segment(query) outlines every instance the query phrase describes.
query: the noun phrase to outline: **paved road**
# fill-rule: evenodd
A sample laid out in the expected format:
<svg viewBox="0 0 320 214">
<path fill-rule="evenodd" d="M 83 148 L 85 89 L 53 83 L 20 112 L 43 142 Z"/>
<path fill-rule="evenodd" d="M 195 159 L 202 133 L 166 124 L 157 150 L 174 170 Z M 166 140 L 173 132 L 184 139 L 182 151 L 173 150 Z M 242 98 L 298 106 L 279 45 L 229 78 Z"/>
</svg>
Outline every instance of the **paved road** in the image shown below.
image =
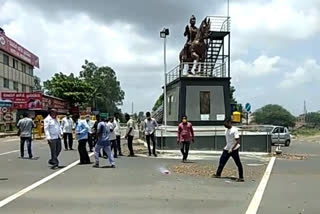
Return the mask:
<svg viewBox="0 0 320 214">
<path fill-rule="evenodd" d="M 159 169 L 179 163 L 178 160 L 159 158 L 149 158 L 139 157 L 133 158 L 123 157 L 117 160 L 117 169 L 95 169 L 90 166 L 76 166 L 25 194 L 0 209 L 0 213 L 13 214 L 23 213 L 27 214 L 76 213 L 159 213 L 218 213 L 245 213 L 251 199 L 258 185 L 260 178 L 253 180 L 248 180 L 244 183 L 237 183 L 222 179 L 216 179 L 175 174 L 165 175 L 161 174 Z M 0 177 L 8 178 L 8 181 L 0 181 L 0 201 L 54 172 L 46 165 L 49 157 L 48 145 L 44 142 L 36 141 L 34 148 L 34 155 L 39 156 L 39 160 L 25 160 L 17 159 L 20 153 L 16 152 L 0 156 L 0 166 L 1 172 Z M 18 141 L 13 139 L 0 140 L 0 153 L 17 150 Z M 78 153 L 74 151 L 63 151 L 60 158 L 63 165 L 68 165 L 78 159 Z M 244 166 L 249 163 L 257 163 L 268 164 L 265 160 L 243 157 Z M 211 161 L 217 163 L 219 156 L 214 156 Z M 234 166 L 231 160 L 227 167 Z M 107 164 L 106 160 L 102 160 L 103 164 Z"/>
<path fill-rule="evenodd" d="M 294 141 L 290 147 L 282 149 L 285 153 L 298 154 L 308 154 L 309 156 L 307 160 L 291 160 L 277 159 L 262 201 L 260 205 L 259 214 L 281 213 L 282 214 L 313 214 L 320 213 L 320 205 L 319 200 L 320 190 L 319 186 L 320 176 L 320 137 L 304 140 L 302 139 Z"/>
</svg>

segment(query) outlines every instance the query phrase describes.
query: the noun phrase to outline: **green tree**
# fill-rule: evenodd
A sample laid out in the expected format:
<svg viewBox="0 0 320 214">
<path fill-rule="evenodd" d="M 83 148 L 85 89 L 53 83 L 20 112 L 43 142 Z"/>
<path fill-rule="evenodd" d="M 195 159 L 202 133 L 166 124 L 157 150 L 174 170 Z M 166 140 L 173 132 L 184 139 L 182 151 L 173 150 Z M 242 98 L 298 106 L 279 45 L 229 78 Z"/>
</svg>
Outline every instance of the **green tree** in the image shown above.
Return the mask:
<svg viewBox="0 0 320 214">
<path fill-rule="evenodd" d="M 320 113 L 316 112 L 309 112 L 311 113 L 307 113 L 306 118 L 306 122 L 309 126 L 316 127 L 320 127 Z"/>
<path fill-rule="evenodd" d="M 95 109 L 101 111 L 105 112 L 112 113 L 119 111 L 117 106 L 122 105 L 125 93 L 121 88 L 120 83 L 117 79 L 115 71 L 111 68 L 106 66 L 99 67 L 92 62 L 85 60 L 85 64 L 82 67 L 82 71 L 80 71 L 80 78 L 89 84 L 94 88 L 90 101 Z"/>
<path fill-rule="evenodd" d="M 66 75 L 62 73 L 56 73 L 51 79 L 44 82 L 44 86 L 45 92 L 46 94 L 58 97 L 67 100 L 72 104 L 76 104 L 77 103 L 81 105 L 84 105 L 88 103 L 88 101 L 92 99 L 92 96 L 94 89 L 90 84 L 73 75 L 74 74 Z"/>
<path fill-rule="evenodd" d="M 230 104 L 237 104 L 237 100 L 235 99 L 234 94 L 236 90 L 234 86 L 230 86 L 230 93 L 229 94 Z"/>
<path fill-rule="evenodd" d="M 281 106 L 279 105 L 275 105 L 269 104 L 259 109 L 253 113 L 254 119 L 254 120 L 257 124 L 261 124 L 276 125 L 288 127 L 294 127 L 296 118 L 287 110 Z"/>
<path fill-rule="evenodd" d="M 35 75 L 34 78 L 34 89 L 33 87 L 34 91 L 42 91 L 41 80 L 38 76 Z"/>
<path fill-rule="evenodd" d="M 152 109 L 153 112 L 157 110 L 159 107 L 163 105 L 164 96 L 163 92 L 158 98 L 154 105 Z"/>
</svg>

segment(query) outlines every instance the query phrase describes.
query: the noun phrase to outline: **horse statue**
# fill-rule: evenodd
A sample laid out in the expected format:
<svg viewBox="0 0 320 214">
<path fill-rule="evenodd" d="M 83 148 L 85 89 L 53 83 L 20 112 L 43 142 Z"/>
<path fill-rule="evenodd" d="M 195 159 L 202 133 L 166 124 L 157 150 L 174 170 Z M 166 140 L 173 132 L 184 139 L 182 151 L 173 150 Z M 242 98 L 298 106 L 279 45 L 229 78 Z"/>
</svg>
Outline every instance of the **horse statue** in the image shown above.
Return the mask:
<svg viewBox="0 0 320 214">
<path fill-rule="evenodd" d="M 207 39 L 209 35 L 210 27 L 211 26 L 210 19 L 206 18 L 202 21 L 202 22 L 199 28 L 200 29 L 196 29 L 197 31 L 196 35 L 193 41 L 191 41 L 189 45 L 187 40 L 187 43 L 182 50 L 179 55 L 180 65 L 179 72 L 181 77 L 184 67 L 185 64 L 188 64 L 188 73 L 190 74 L 194 74 L 191 72 L 195 62 L 196 66 L 195 67 L 195 73 L 198 73 L 199 67 L 199 63 L 204 63 L 207 49 L 207 44 L 205 43 L 205 39 Z M 200 73 L 202 72 L 203 68 L 201 65 L 201 69 Z"/>
</svg>

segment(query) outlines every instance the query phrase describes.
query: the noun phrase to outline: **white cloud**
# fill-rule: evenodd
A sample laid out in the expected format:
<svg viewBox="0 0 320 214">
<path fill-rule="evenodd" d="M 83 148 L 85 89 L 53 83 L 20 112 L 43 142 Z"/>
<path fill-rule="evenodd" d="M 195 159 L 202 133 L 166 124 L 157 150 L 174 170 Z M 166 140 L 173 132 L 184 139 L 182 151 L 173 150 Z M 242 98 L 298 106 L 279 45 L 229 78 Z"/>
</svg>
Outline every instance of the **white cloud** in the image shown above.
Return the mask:
<svg viewBox="0 0 320 214">
<path fill-rule="evenodd" d="M 304 62 L 303 66 L 298 67 L 294 72 L 289 72 L 285 73 L 285 75 L 284 79 L 280 84 L 280 88 L 295 88 L 304 84 L 307 83 L 317 82 L 320 81 L 320 65 L 313 59 L 309 59 Z"/>
<path fill-rule="evenodd" d="M 270 57 L 263 55 L 261 55 L 252 62 L 247 63 L 242 60 L 237 60 L 232 62 L 232 66 L 231 68 L 232 72 L 232 76 L 236 82 L 241 80 L 242 79 L 250 77 L 253 78 L 264 76 L 274 72 L 278 70 L 277 66 L 280 60 L 279 56 Z"/>
<path fill-rule="evenodd" d="M 231 4 L 232 26 L 234 30 L 246 35 L 250 37 L 259 35 L 256 39 L 264 38 L 268 40 L 292 40 L 307 39 L 316 35 L 320 30 L 320 12 L 319 8 L 316 8 L 311 5 L 300 10 L 300 4 L 291 0 L 273 0 L 271 1 L 257 1 L 259 2 L 252 1 L 244 3 L 236 2 Z M 305 0 L 300 2 L 304 4 Z"/>
<path fill-rule="evenodd" d="M 55 72 L 74 73 L 78 74 L 85 59 L 92 61 L 99 65 L 106 65 L 115 69 L 118 78 L 121 82 L 121 86 L 126 91 L 125 103 L 135 100 L 137 109 L 151 108 L 158 95 L 161 91 L 162 79 L 163 55 L 162 44 L 160 40 L 156 44 L 138 33 L 134 26 L 122 22 L 118 22 L 108 25 L 96 22 L 87 15 L 83 13 L 76 14 L 65 19 L 60 22 L 49 21 L 37 13 L 29 13 L 20 5 L 14 2 L 8 1 L 0 7 L 0 14 L 9 14 L 5 17 L 1 15 L 0 19 L 0 23 L 5 30 L 7 35 L 40 57 L 40 69 L 35 71 L 36 75 L 40 76 L 42 80 L 49 79 Z M 136 97 L 138 91 L 147 91 L 153 87 L 154 89 L 152 95 L 155 95 L 153 101 L 150 97 L 150 103 L 146 105 L 143 97 Z M 176 59 L 178 55 L 177 51 L 168 48 L 167 53 L 169 67 L 172 59 Z M 15 16 L 10 15 L 14 11 Z M 129 104 L 127 108 L 131 108 Z"/>
</svg>

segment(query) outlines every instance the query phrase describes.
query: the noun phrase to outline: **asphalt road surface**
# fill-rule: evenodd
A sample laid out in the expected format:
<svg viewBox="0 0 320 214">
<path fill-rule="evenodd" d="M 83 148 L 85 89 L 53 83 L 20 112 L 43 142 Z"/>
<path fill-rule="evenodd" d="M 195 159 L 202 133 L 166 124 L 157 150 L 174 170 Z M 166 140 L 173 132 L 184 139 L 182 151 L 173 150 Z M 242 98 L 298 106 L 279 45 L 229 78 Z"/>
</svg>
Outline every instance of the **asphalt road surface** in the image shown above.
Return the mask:
<svg viewBox="0 0 320 214">
<path fill-rule="evenodd" d="M 78 151 L 62 151 L 60 158 L 61 165 L 66 166 L 65 169 L 51 170 L 47 163 L 49 156 L 49 149 L 46 141 L 35 141 L 33 148 L 36 160 L 18 159 L 19 153 L 19 143 L 17 138 L 0 139 L 0 213 L 13 214 L 21 213 L 30 214 L 36 213 L 40 214 L 63 213 L 118 213 L 122 214 L 129 213 L 198 213 L 245 213 L 260 182 L 262 176 L 255 178 L 247 177 L 245 183 L 237 183 L 227 179 L 217 179 L 172 173 L 168 175 L 160 172 L 162 168 L 168 169 L 173 165 L 181 163 L 177 159 L 137 157 L 133 158 L 123 157 L 116 159 L 117 169 L 103 168 L 96 169 L 89 165 L 81 165 L 69 166 L 78 160 Z M 314 154 L 306 160 L 300 161 L 277 159 L 274 166 L 270 179 L 262 199 L 258 213 L 317 213 L 319 206 L 316 202 L 320 192 L 318 187 L 320 158 L 319 143 L 298 142 L 291 145 L 287 152 Z M 244 167 L 259 165 L 267 166 L 269 158 L 252 155 L 245 156 L 241 155 Z M 204 160 L 193 158 L 193 162 L 203 162 L 217 164 L 219 156 L 214 154 L 211 160 Z M 227 169 L 235 166 L 231 159 L 228 164 Z M 101 165 L 108 165 L 108 161 L 101 158 Z M 54 172 L 59 174 L 60 170 L 66 171 L 53 177 Z M 26 188 L 26 192 L 18 192 Z"/>
</svg>

